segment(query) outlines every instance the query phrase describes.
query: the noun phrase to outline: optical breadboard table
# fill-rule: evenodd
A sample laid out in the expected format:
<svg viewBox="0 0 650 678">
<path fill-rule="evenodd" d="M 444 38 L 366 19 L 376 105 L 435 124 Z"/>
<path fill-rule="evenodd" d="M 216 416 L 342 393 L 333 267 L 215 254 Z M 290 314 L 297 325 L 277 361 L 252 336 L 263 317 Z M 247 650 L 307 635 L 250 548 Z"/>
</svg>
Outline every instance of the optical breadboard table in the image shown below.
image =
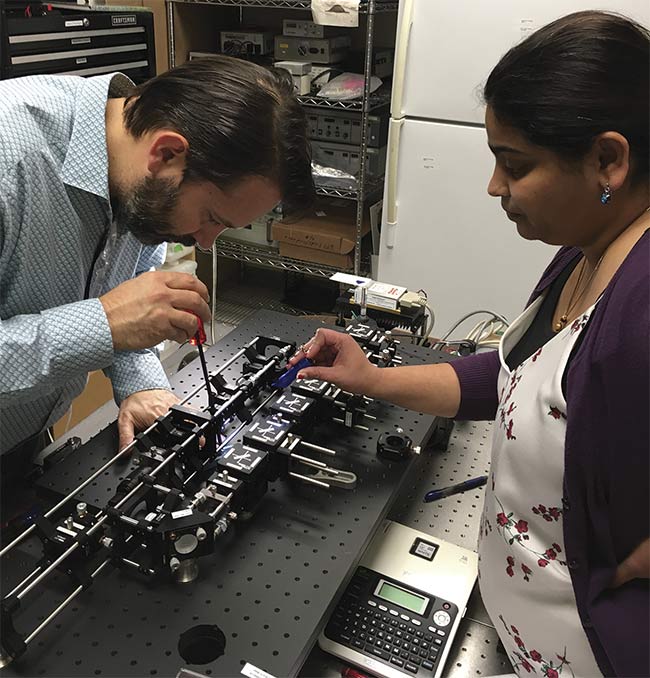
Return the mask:
<svg viewBox="0 0 650 678">
<path fill-rule="evenodd" d="M 414 460 L 388 462 L 375 455 L 378 435 L 401 428 L 418 446 L 426 443 L 434 428 L 433 418 L 381 402 L 368 404 L 368 430 L 349 429 L 332 421 L 320 421 L 306 440 L 336 450 L 338 456 L 325 458 L 329 465 L 354 472 L 359 479 L 355 490 L 321 489 L 292 480 L 272 482 L 255 515 L 239 521 L 219 539 L 217 552 L 199 560 L 200 570 L 197 580 L 185 584 L 166 582 L 154 585 L 109 566 L 29 646 L 24 655 L 0 671 L 0 676 L 175 676 L 183 665 L 207 676 L 237 676 L 247 663 L 276 676 L 294 676 L 305 660 L 375 530 L 384 519 Z M 209 369 L 217 369 L 256 335 L 273 336 L 300 344 L 312 336 L 319 323 L 262 310 L 205 351 Z M 116 454 L 118 433 L 113 423 L 54 466 L 39 481 L 40 487 L 56 496 L 66 495 Z M 27 595 L 16 618 L 17 630 L 31 630 L 44 620 L 71 591 L 71 582 L 58 571 Z M 216 626 L 223 635 L 223 654 L 216 659 L 189 664 L 179 653 L 179 639 L 200 625 Z M 29 540 L 12 550 L 2 562 L 3 595 L 35 567 L 41 552 L 38 541 Z M 120 479 L 129 471 L 129 463 L 111 467 L 76 497 L 92 506 L 103 507 L 113 495 Z M 203 383 L 198 359 L 179 372 L 171 381 L 175 392 L 182 400 Z M 420 364 L 447 360 L 446 355 L 411 345 L 407 340 L 399 350 L 405 364 Z M 186 403 L 190 406 L 205 409 L 207 398 L 204 389 Z M 223 374 L 232 381 L 241 375 L 241 362 L 235 362 Z"/>
</svg>

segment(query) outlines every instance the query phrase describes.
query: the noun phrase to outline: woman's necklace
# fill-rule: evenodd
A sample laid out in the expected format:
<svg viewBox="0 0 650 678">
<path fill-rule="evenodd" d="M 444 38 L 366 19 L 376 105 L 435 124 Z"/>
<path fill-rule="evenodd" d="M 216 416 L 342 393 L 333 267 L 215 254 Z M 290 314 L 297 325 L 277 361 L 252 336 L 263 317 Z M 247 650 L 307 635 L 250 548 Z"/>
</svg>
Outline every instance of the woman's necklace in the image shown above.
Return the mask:
<svg viewBox="0 0 650 678">
<path fill-rule="evenodd" d="M 581 268 L 575 286 L 573 290 L 566 309 L 554 326 L 554 330 L 556 333 L 562 330 L 567 324 L 571 312 L 582 298 L 586 292 L 594 278 L 609 248 L 609 244 L 605 249 L 585 283 L 579 294 L 578 291 L 586 266 L 586 259 L 584 256 L 581 264 Z M 631 226 L 636 223 L 640 223 L 640 219 L 647 213 L 650 212 L 650 205 L 629 225 Z"/>
<path fill-rule="evenodd" d="M 589 287 L 604 257 L 605 253 L 604 251 L 585 283 L 579 294 L 578 291 L 586 266 L 586 258 L 583 258 L 580 271 L 575 286 L 573 290 L 566 309 L 554 326 L 555 333 L 561 331 L 567 324 L 569 316 L 571 312 L 582 298 Z"/>
</svg>

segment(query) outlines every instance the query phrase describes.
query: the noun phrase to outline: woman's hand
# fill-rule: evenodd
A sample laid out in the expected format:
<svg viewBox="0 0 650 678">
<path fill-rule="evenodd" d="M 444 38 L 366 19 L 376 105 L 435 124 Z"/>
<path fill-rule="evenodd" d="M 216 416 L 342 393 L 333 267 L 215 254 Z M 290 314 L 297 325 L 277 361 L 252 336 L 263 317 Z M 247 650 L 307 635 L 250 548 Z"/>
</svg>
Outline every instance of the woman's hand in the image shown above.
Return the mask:
<svg viewBox="0 0 650 678">
<path fill-rule="evenodd" d="M 426 365 L 380 368 L 370 363 L 361 348 L 353 338 L 342 332 L 320 328 L 312 338 L 288 361 L 291 366 L 306 357 L 314 362 L 314 366 L 301 369 L 296 377 L 318 379 L 332 383 L 345 390 L 357 394 L 362 394 L 420 412 L 425 412 L 436 416 L 453 417 L 458 411 L 460 400 L 460 384 L 454 369 L 447 363 Z"/>
<path fill-rule="evenodd" d="M 305 356 L 314 362 L 314 366 L 301 369 L 297 376 L 298 379 L 318 379 L 332 383 L 345 390 L 353 393 L 372 395 L 376 381 L 379 376 L 379 369 L 368 361 L 362 349 L 353 338 L 344 333 L 320 328 L 312 338 L 290 359 L 289 364 L 293 365 Z"/>
</svg>

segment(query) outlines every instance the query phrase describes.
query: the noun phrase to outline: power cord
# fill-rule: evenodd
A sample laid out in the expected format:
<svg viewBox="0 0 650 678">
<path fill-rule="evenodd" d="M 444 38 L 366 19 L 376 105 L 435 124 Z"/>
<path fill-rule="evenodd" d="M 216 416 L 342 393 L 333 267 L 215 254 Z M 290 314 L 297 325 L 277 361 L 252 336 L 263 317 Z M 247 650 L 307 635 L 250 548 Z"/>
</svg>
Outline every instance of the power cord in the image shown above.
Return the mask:
<svg viewBox="0 0 650 678">
<path fill-rule="evenodd" d="M 457 321 L 443 337 L 433 345 L 433 349 L 440 349 L 444 347 L 457 346 L 457 352 L 461 355 L 467 355 L 474 352 L 479 348 L 498 348 L 501 337 L 509 325 L 505 317 L 495 312 L 484 310 L 478 310 L 467 314 Z M 450 340 L 449 336 L 466 320 L 478 314 L 487 314 L 491 317 L 478 323 L 473 327 L 465 338 L 457 340 Z"/>
<path fill-rule="evenodd" d="M 482 314 L 488 314 L 494 318 L 500 320 L 506 327 L 510 326 L 508 320 L 503 316 L 499 314 L 492 311 L 486 310 L 477 310 L 467 314 L 458 320 L 451 328 L 441 339 L 440 341 L 444 341 L 465 321 L 471 317 L 475 315 Z"/>
</svg>

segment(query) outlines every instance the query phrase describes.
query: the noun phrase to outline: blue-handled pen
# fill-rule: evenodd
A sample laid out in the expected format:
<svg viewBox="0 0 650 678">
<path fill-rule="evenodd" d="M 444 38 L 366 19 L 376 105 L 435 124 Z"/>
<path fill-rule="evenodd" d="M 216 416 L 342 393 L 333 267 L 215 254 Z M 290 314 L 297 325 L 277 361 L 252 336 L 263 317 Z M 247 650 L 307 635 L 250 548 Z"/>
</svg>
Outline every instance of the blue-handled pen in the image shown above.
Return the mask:
<svg viewBox="0 0 650 678">
<path fill-rule="evenodd" d="M 423 501 L 428 503 L 434 501 L 462 492 L 480 487 L 487 483 L 488 476 L 480 476 L 442 489 L 429 491 L 425 495 Z"/>
<path fill-rule="evenodd" d="M 295 379 L 299 371 L 304 368 L 312 366 L 313 362 L 307 358 L 303 358 L 274 381 L 271 385 L 274 388 L 284 388 L 290 385 Z"/>
</svg>

